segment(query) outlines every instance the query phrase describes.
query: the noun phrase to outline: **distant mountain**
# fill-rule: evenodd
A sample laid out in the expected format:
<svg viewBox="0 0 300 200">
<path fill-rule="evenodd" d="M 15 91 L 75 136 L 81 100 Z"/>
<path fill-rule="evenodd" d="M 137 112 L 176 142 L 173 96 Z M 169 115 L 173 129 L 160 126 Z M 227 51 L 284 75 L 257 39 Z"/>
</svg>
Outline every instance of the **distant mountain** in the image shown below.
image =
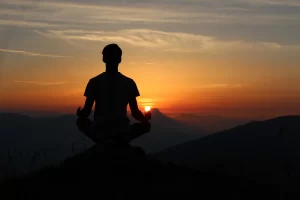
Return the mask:
<svg viewBox="0 0 300 200">
<path fill-rule="evenodd" d="M 239 125 L 245 124 L 251 120 L 226 117 L 215 115 L 207 115 L 203 116 L 194 114 L 179 114 L 181 115 L 174 116 L 174 119 L 189 126 L 192 126 L 200 128 L 204 131 L 205 131 L 209 133 L 214 133 L 228 129 L 232 128 Z"/>
<path fill-rule="evenodd" d="M 176 144 L 182 143 L 192 139 L 196 139 L 208 135 L 208 133 L 204 131 L 199 127 L 190 126 L 168 117 L 158 110 L 160 109 L 153 108 L 151 112 L 152 112 L 152 117 L 151 122 L 152 126 L 151 128 L 151 132 L 133 141 L 131 144 L 141 146 L 146 149 L 147 152 L 151 153 L 160 151 L 168 147 L 172 146 Z M 129 113 L 130 120 L 135 121 Z"/>
<path fill-rule="evenodd" d="M 284 116 L 262 121 L 254 121 L 247 124 L 213 134 L 197 140 L 193 140 L 185 143 L 174 146 L 154 155 L 156 157 L 165 161 L 171 161 L 178 164 L 182 164 L 203 169 L 209 169 L 224 170 L 228 173 L 233 174 L 244 175 L 257 180 L 266 181 L 272 181 L 278 183 L 282 183 L 288 177 L 300 178 L 300 116 Z"/>
<path fill-rule="evenodd" d="M 6 169 L 11 169 L 11 173 L 16 174 L 25 172 L 40 167 L 41 164 L 58 163 L 67 157 L 72 156 L 74 153 L 79 152 L 89 147 L 93 143 L 81 133 L 77 130 L 76 121 L 76 116 L 70 115 L 55 117 L 48 117 L 34 118 L 26 115 L 14 113 L 0 113 L 0 158 L 0 165 L 5 166 Z"/>
<path fill-rule="evenodd" d="M 24 171 L 37 168 L 42 164 L 58 163 L 67 157 L 71 156 L 75 153 L 80 152 L 93 145 L 92 141 L 79 131 L 76 125 L 77 116 L 73 115 L 69 115 L 42 117 L 30 117 L 24 114 L 12 113 L 0 113 L 0 158 L 0 165 L 10 168 L 13 166 Z M 170 146 L 190 140 L 198 138 L 206 134 L 198 130 L 194 130 L 167 117 L 158 110 L 154 108 L 151 122 L 152 128 L 151 132 L 139 138 L 132 142 L 133 145 L 140 146 L 150 153 L 161 150 Z M 195 133 L 194 135 L 187 133 Z"/>
<path fill-rule="evenodd" d="M 83 139 L 83 135 L 79 133 L 75 124 L 76 120 L 76 116 L 72 115 L 68 115 L 53 117 L 30 117 L 26 115 L 22 114 L 10 113 L 0 113 L 0 118 L 1 122 L 0 126 L 1 134 L 1 147 L 12 148 L 29 147 L 27 148 L 38 147 L 36 148 L 45 147 L 55 144 L 70 144 L 75 143 Z"/>
<path fill-rule="evenodd" d="M 153 199 L 157 198 L 178 199 L 203 199 L 231 199 L 236 200 L 240 199 L 247 200 L 257 199 L 257 195 L 263 199 L 274 199 L 279 196 L 279 190 L 277 186 L 269 185 L 259 185 L 242 177 L 229 176 L 224 174 L 209 173 L 170 163 L 164 164 L 148 155 L 140 148 L 133 147 L 129 145 L 120 146 L 115 144 L 96 145 L 81 153 L 75 155 L 74 157 L 67 159 L 58 166 L 54 167 L 47 167 L 22 177 L 9 180 L 0 185 L 2 190 L 1 194 L 6 200 L 39 199 L 50 200 L 60 198 L 75 199 L 73 198 L 87 199 L 96 197 L 107 199 Z M 91 189 L 95 184 L 97 185 L 97 189 Z"/>
</svg>

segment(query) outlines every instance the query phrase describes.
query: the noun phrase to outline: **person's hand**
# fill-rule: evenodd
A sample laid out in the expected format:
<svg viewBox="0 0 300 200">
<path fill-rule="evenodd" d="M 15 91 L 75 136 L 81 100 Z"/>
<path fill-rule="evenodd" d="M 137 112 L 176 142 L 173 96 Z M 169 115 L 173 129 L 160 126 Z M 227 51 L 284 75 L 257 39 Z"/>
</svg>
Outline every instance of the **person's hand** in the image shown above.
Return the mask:
<svg viewBox="0 0 300 200">
<path fill-rule="evenodd" d="M 149 110 L 148 112 L 144 112 L 146 113 L 144 114 L 147 120 L 150 120 L 152 116 L 151 112 Z"/>
<path fill-rule="evenodd" d="M 80 106 L 77 110 L 76 114 L 79 118 L 81 114 L 81 108 Z"/>
</svg>

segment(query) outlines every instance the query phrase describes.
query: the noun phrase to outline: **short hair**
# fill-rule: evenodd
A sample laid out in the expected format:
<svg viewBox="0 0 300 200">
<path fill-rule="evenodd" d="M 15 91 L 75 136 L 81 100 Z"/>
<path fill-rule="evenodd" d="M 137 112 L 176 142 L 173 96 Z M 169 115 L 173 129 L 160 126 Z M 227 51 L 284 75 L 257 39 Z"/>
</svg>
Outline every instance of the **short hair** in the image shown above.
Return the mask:
<svg viewBox="0 0 300 200">
<path fill-rule="evenodd" d="M 103 55 L 106 56 L 122 56 L 122 51 L 121 49 L 118 45 L 113 43 L 114 44 L 110 44 L 106 46 L 105 46 L 102 52 Z"/>
</svg>

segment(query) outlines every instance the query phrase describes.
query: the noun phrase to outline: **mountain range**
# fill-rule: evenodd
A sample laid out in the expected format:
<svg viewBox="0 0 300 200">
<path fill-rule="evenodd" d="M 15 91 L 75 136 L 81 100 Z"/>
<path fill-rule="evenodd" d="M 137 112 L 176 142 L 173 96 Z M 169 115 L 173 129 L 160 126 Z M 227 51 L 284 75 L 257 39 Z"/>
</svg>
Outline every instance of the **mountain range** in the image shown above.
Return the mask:
<svg viewBox="0 0 300 200">
<path fill-rule="evenodd" d="M 262 121 L 255 121 L 213 134 L 200 139 L 194 140 L 168 148 L 158 153 L 154 154 L 156 158 L 166 162 L 169 161 L 203 170 L 212 169 L 219 171 L 224 171 L 229 174 L 234 175 L 242 175 L 254 180 L 264 182 L 270 182 L 278 184 L 286 183 L 288 181 L 297 180 L 300 176 L 300 116 L 284 116 Z"/>
<path fill-rule="evenodd" d="M 61 162 L 62 160 L 86 149 L 93 145 L 92 141 L 79 131 L 76 125 L 77 116 L 73 115 L 47 116 L 39 117 L 31 117 L 27 115 L 18 113 L 0 113 L 0 153 L 1 159 L 0 163 L 4 169 L 14 166 L 18 169 L 25 172 L 29 169 L 34 169 L 39 168 L 42 162 L 43 165 L 57 163 Z M 152 126 L 151 131 L 132 142 L 133 145 L 140 146 L 148 153 L 152 153 L 160 151 L 170 146 L 207 135 L 206 133 L 198 129 L 192 128 L 166 116 L 157 109 L 153 109 L 151 122 Z M 136 121 L 129 116 L 133 124 Z M 27 166 L 21 168 L 20 166 Z M 89 117 L 92 118 L 93 114 Z"/>
<path fill-rule="evenodd" d="M 159 152 L 148 153 L 142 148 L 131 146 L 108 149 L 91 144 L 80 151 L 62 159 L 56 167 L 40 167 L 38 171 L 34 170 L 24 179 L 11 179 L 12 186 L 8 184 L 7 188 L 23 188 L 23 192 L 28 192 L 32 188 L 39 188 L 42 195 L 48 191 L 44 184 L 59 182 L 64 183 L 85 183 L 95 179 L 108 183 L 108 189 L 118 182 L 118 191 L 123 188 L 122 192 L 132 195 L 129 191 L 133 188 L 150 195 L 144 198 L 157 196 L 157 192 L 168 192 L 173 194 L 172 198 L 180 195 L 180 189 L 188 194 L 198 195 L 198 197 L 209 197 L 237 199 L 269 198 L 274 199 L 293 199 L 297 193 L 300 174 L 300 116 L 283 116 L 261 121 L 254 121 L 212 134 L 203 137 L 199 139 L 195 138 L 185 142 L 180 142 Z M 70 125 L 74 123 L 76 116 L 65 116 L 34 119 L 25 115 L 1 113 L 1 133 L 5 130 L 6 136 L 1 134 L 1 139 L 2 145 L 10 145 L 12 141 L 17 141 L 21 144 L 46 144 L 59 141 L 65 140 L 62 146 L 66 147 L 66 141 L 70 143 L 77 137 Z M 167 128 L 167 124 L 174 128 L 173 131 L 185 130 L 183 126 L 177 124 L 176 120 L 170 119 L 154 109 L 152 123 L 158 126 L 151 131 L 163 131 L 169 129 L 158 129 L 162 127 Z M 36 162 L 33 158 L 26 165 L 22 164 L 21 168 Z M 77 195 L 68 190 L 61 190 L 66 194 Z M 1 173 L 8 168 L 1 164 Z M 54 187 L 50 191 L 58 191 L 59 187 Z M 55 156 L 50 156 L 52 165 Z M 82 134 L 78 133 L 78 138 L 82 140 Z M 166 139 L 173 136 L 169 131 L 171 136 L 165 135 Z M 110 153 L 111 149 L 118 154 Z M 60 149 L 57 154 L 64 152 Z M 33 139 L 26 143 L 29 138 Z"/>
<path fill-rule="evenodd" d="M 188 114 L 180 114 L 173 117 L 175 120 L 185 124 L 189 126 L 192 126 L 196 128 L 200 128 L 204 131 L 211 134 L 214 133 L 228 129 L 232 128 L 239 125 L 245 124 L 251 121 L 252 120 L 246 119 L 235 118 L 229 117 L 225 117 L 217 115 L 208 115 Z"/>
<path fill-rule="evenodd" d="M 154 108 L 151 112 L 152 112 L 151 126 L 151 132 L 140 137 L 133 141 L 132 144 L 143 147 L 147 152 L 151 153 L 158 152 L 168 147 L 191 140 L 192 139 L 200 138 L 209 134 L 205 131 L 204 131 L 199 127 L 194 126 L 185 124 L 175 119 L 168 117 L 161 112 L 160 113 L 159 109 Z M 131 121 L 136 122 L 129 113 L 129 117 Z"/>
</svg>

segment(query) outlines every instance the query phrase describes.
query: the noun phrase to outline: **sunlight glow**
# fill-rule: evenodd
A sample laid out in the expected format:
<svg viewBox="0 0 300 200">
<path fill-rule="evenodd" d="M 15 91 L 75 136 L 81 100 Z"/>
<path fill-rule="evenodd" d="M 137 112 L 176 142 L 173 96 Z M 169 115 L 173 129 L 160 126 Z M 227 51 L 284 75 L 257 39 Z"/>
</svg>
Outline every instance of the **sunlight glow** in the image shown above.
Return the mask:
<svg viewBox="0 0 300 200">
<path fill-rule="evenodd" d="M 145 106 L 145 111 L 147 112 L 151 110 L 151 107 L 149 106 Z"/>
</svg>

